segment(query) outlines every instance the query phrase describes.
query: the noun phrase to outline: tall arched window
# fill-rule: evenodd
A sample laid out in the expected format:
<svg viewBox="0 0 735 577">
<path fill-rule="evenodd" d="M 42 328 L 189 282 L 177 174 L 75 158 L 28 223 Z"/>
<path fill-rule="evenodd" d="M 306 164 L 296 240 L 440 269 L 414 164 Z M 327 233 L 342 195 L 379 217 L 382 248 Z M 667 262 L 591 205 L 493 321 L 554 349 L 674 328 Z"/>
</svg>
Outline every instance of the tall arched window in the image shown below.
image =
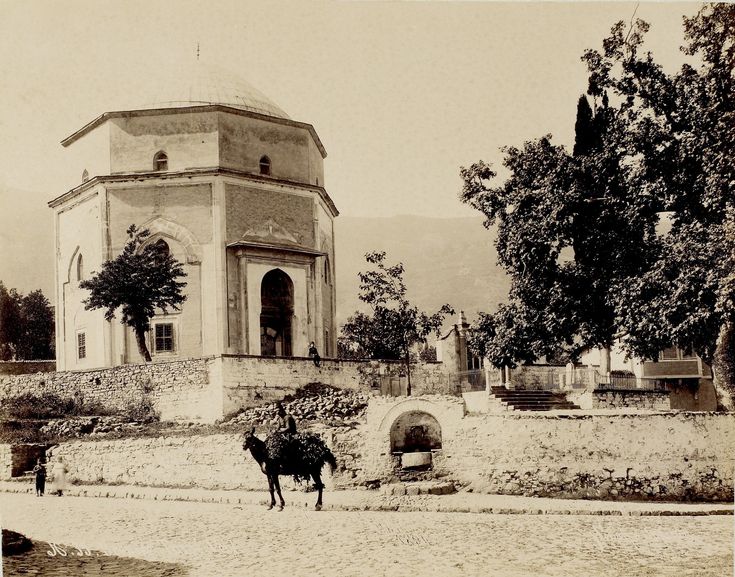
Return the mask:
<svg viewBox="0 0 735 577">
<path fill-rule="evenodd" d="M 156 248 L 159 255 L 164 258 L 170 255 L 170 248 L 167 242 L 163 239 L 159 239 L 154 245 Z"/>
<path fill-rule="evenodd" d="M 267 175 L 271 175 L 271 161 L 268 156 L 262 156 L 259 163 L 260 169 L 260 174 Z"/>
<path fill-rule="evenodd" d="M 77 259 L 76 268 L 76 275 L 77 281 L 81 281 L 84 280 L 84 273 L 83 256 L 80 254 Z"/>
<path fill-rule="evenodd" d="M 168 170 L 168 159 L 167 155 L 164 151 L 160 151 L 154 156 L 153 167 L 155 171 L 164 171 Z"/>
<path fill-rule="evenodd" d="M 89 180 L 89 174 L 87 170 L 85 169 L 82 174 L 82 183 L 87 182 L 85 181 Z"/>
</svg>

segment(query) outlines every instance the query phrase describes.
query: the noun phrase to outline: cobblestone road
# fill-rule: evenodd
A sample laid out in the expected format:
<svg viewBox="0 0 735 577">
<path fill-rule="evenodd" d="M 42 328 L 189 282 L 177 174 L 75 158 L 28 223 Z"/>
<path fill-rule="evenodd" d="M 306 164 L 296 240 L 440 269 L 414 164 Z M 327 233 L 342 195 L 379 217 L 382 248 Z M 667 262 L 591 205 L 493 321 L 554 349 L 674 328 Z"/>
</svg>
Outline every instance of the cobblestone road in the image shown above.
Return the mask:
<svg viewBox="0 0 735 577">
<path fill-rule="evenodd" d="M 277 575 L 364 577 L 422 575 L 470 575 L 498 577 L 556 576 L 732 576 L 733 516 L 675 517 L 638 517 L 551 515 L 501 515 L 446 513 L 317 512 L 291 508 L 276 513 L 256 506 L 73 497 L 43 497 L 1 494 L 2 525 L 36 539 L 152 561 L 180 563 L 188 567 L 191 575 L 254 577 Z"/>
</svg>

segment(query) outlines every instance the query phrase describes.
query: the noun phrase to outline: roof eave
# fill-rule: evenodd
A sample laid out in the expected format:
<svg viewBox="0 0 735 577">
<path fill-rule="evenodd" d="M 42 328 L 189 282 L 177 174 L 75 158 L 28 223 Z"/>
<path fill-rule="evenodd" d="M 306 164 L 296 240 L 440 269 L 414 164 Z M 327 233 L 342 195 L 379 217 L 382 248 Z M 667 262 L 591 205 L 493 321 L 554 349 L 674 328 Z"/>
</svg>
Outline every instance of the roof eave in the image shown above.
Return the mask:
<svg viewBox="0 0 735 577">
<path fill-rule="evenodd" d="M 62 204 L 69 198 L 99 183 L 110 182 L 117 182 L 131 180 L 141 180 L 157 178 L 175 178 L 197 176 L 208 176 L 219 175 L 246 178 L 260 182 L 300 188 L 315 191 L 335 217 L 339 216 L 339 211 L 324 187 L 311 185 L 304 183 L 261 176 L 231 169 L 224 169 L 220 167 L 212 167 L 200 169 L 191 169 L 173 172 L 166 172 L 150 171 L 138 173 L 124 173 L 99 176 L 95 176 L 48 202 L 49 207 L 54 208 Z"/>
<path fill-rule="evenodd" d="M 323 158 L 328 156 L 325 148 L 314 128 L 313 125 L 285 118 L 254 112 L 220 104 L 207 104 L 182 107 L 161 108 L 105 112 L 60 142 L 62 146 L 67 147 L 74 142 L 92 130 L 106 121 L 113 118 L 123 118 L 141 116 L 149 116 L 161 114 L 177 114 L 208 111 L 212 110 L 233 113 L 238 115 L 251 117 L 286 125 L 295 126 L 307 129 L 312 137 Z"/>
<path fill-rule="evenodd" d="M 250 248 L 270 250 L 276 250 L 316 256 L 325 256 L 327 253 L 305 247 L 293 245 L 286 245 L 267 243 L 263 243 L 241 240 L 226 244 L 227 248 Z"/>
</svg>

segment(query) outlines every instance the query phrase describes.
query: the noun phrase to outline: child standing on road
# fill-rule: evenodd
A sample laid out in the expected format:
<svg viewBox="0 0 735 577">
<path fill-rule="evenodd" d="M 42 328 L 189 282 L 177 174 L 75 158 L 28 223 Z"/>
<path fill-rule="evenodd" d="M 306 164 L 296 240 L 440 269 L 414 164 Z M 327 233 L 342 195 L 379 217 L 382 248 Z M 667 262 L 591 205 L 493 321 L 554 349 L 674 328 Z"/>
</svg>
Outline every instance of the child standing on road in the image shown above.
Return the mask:
<svg viewBox="0 0 735 577">
<path fill-rule="evenodd" d="M 43 496 L 45 491 L 46 475 L 46 468 L 44 463 L 42 463 L 39 457 L 35 466 L 32 471 L 35 477 L 36 496 Z"/>
<path fill-rule="evenodd" d="M 61 456 L 59 455 L 52 464 L 51 476 L 52 476 L 50 492 L 58 495 L 59 496 L 63 496 L 63 492 L 66 488 L 67 482 L 66 478 L 67 468 Z"/>
</svg>

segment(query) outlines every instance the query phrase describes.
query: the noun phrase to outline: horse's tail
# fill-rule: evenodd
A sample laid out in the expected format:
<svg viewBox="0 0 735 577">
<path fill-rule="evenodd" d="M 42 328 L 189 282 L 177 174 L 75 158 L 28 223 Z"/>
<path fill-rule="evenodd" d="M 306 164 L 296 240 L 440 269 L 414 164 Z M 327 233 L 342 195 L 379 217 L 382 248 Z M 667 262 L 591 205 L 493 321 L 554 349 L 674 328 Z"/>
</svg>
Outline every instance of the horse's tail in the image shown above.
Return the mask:
<svg viewBox="0 0 735 577">
<path fill-rule="evenodd" d="M 330 467 L 330 471 L 333 475 L 337 467 L 336 459 L 334 455 L 329 448 L 325 448 L 324 460 Z"/>
</svg>

